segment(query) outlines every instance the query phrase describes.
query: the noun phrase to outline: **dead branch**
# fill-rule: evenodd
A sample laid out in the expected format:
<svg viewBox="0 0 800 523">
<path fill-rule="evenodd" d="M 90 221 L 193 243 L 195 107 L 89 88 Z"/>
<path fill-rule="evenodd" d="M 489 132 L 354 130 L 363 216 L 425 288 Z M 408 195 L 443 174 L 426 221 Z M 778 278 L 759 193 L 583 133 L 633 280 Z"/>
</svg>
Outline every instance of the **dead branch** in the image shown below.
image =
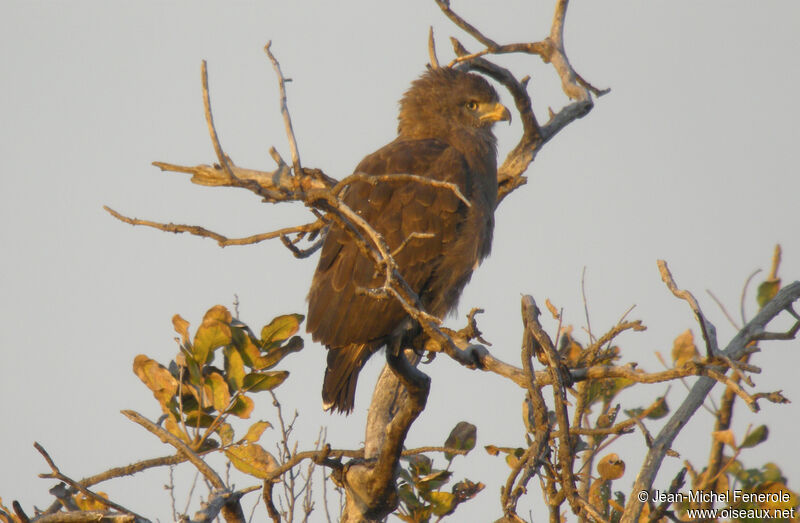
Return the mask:
<svg viewBox="0 0 800 523">
<path fill-rule="evenodd" d="M 117 514 L 100 511 L 82 511 L 78 512 L 59 512 L 42 516 L 36 519 L 36 523 L 87 523 L 91 522 L 108 523 L 129 523 L 136 520 L 134 516 L 127 514 Z"/>
<path fill-rule="evenodd" d="M 697 380 L 689 394 L 681 405 L 673 414 L 656 437 L 646 456 L 642 467 L 630 492 L 636 492 L 651 489 L 656 474 L 667 451 L 682 428 L 702 404 L 716 383 L 712 377 L 704 376 Z M 800 300 L 800 280 L 782 288 L 772 300 L 763 306 L 756 316 L 743 327 L 728 344 L 722 353 L 731 360 L 737 360 L 746 353 L 747 346 L 758 334 L 763 332 L 766 326 L 783 311 L 791 307 L 794 302 Z M 642 508 L 642 503 L 636 500 L 635 496 L 628 500 L 621 521 L 627 523 L 638 521 Z"/>
<path fill-rule="evenodd" d="M 578 516 L 581 512 L 581 505 L 578 494 L 573 473 L 574 455 L 570 433 L 566 394 L 565 387 L 572 385 L 564 382 L 563 364 L 561 363 L 551 339 L 543 329 L 538 320 L 539 310 L 532 296 L 523 296 L 523 307 L 526 311 L 528 322 L 527 328 L 543 351 L 548 361 L 548 369 L 553 385 L 553 396 L 559 437 L 558 454 L 561 476 L 560 484 L 573 511 Z"/>
<path fill-rule="evenodd" d="M 195 513 L 192 523 L 205 523 L 214 521 L 221 513 L 226 522 L 244 523 L 247 521 L 242 510 L 241 505 L 239 501 L 244 493 L 242 492 L 232 492 L 225 490 L 218 490 L 213 492 L 201 510 Z"/>
<path fill-rule="evenodd" d="M 51 473 L 47 474 L 39 474 L 39 477 L 44 478 L 56 479 L 65 483 L 74 489 L 79 491 L 89 498 L 104 505 L 127 515 L 131 516 L 137 521 L 147 522 L 149 520 L 126 508 L 118 504 L 95 493 L 84 486 L 61 473 L 61 472 L 47 452 L 38 442 L 34 442 L 34 446 L 38 452 L 42 455 L 51 469 Z"/>
<path fill-rule="evenodd" d="M 528 393 L 526 399 L 529 403 L 533 421 L 533 426 L 535 439 L 516 464 L 501 491 L 501 505 L 505 518 L 520 519 L 515 511 L 519 498 L 525 493 L 527 483 L 538 471 L 541 465 L 548 462 L 549 446 L 551 430 L 547 407 L 543 397 L 532 365 L 534 353 L 542 351 L 528 325 L 534 312 L 523 297 L 522 306 L 523 331 L 522 352 L 522 366 L 524 370 L 525 382 Z M 555 500 L 557 495 L 555 478 L 549 474 L 545 481 L 545 493 L 550 500 Z M 549 504 L 551 519 L 556 518 L 560 520 L 558 506 L 554 504 Z M 525 472 L 518 482 L 517 478 L 524 468 Z"/>
<path fill-rule="evenodd" d="M 222 149 L 214 123 L 211 109 L 210 96 L 208 85 L 207 64 L 204 59 L 201 63 L 201 77 L 203 92 L 204 111 L 209 132 L 216 155 L 219 163 L 222 167 L 230 180 L 234 180 L 235 176 L 229 166 L 227 156 Z"/>
<path fill-rule="evenodd" d="M 285 83 L 292 80 L 284 77 L 279 63 L 272 53 L 270 49 L 272 43 L 270 40 L 265 47 L 264 50 L 272 64 L 279 83 L 280 99 L 281 112 L 284 122 L 285 130 L 289 143 L 292 156 L 292 163 L 295 176 L 299 175 L 303 172 L 300 162 L 299 152 L 287 104 L 287 99 L 285 87 Z"/>
<path fill-rule="evenodd" d="M 690 306 L 700 326 L 702 334 L 706 347 L 708 357 L 713 357 L 719 350 L 717 343 L 715 327 L 706 319 L 701 310 L 697 301 L 690 291 L 684 290 L 678 288 L 668 267 L 664 260 L 658 260 L 658 266 L 662 279 L 669 289 L 677 298 L 685 300 Z"/>
<path fill-rule="evenodd" d="M 225 486 L 223 481 L 213 469 L 185 443 L 175 436 L 135 411 L 129 410 L 124 410 L 120 412 L 128 418 L 141 426 L 156 436 L 163 442 L 172 446 L 179 452 L 184 455 L 211 484 L 216 489 L 224 490 Z"/>
<path fill-rule="evenodd" d="M 508 194 L 526 182 L 523 175 L 541 147 L 569 123 L 586 115 L 593 107 L 591 93 L 599 97 L 610 91 L 595 88 L 581 77 L 572 67 L 566 55 L 563 36 L 567 5 L 567 0 L 558 0 L 549 35 L 539 42 L 506 44 L 502 45 L 485 35 L 453 10 L 447 0 L 435 0 L 440 9 L 453 23 L 486 47 L 478 52 L 469 52 L 456 38 L 451 38 L 457 57 L 449 63 L 451 67 L 460 64 L 488 75 L 504 85 L 512 96 L 523 123 L 523 135 L 519 143 L 508 155 L 498 170 L 499 189 L 498 204 Z M 569 98 L 576 101 L 565 107 L 551 118 L 547 125 L 540 127 L 532 110 L 530 98 L 526 89 L 528 81 L 527 77 L 519 81 L 507 70 L 483 58 L 488 55 L 519 53 L 537 55 L 546 63 L 552 64 L 561 80 L 562 89 Z"/>
<path fill-rule="evenodd" d="M 199 226 L 168 223 L 168 224 L 124 216 L 108 206 L 103 206 L 104 210 L 119 220 L 134 226 L 145 226 L 177 234 L 185 232 L 197 236 L 210 238 L 216 241 L 220 247 L 236 245 L 249 245 L 270 239 L 284 237 L 289 234 L 316 232 L 320 231 L 325 225 L 322 221 L 318 221 L 306 224 L 254 235 L 242 238 L 228 238 L 222 235 Z"/>
</svg>

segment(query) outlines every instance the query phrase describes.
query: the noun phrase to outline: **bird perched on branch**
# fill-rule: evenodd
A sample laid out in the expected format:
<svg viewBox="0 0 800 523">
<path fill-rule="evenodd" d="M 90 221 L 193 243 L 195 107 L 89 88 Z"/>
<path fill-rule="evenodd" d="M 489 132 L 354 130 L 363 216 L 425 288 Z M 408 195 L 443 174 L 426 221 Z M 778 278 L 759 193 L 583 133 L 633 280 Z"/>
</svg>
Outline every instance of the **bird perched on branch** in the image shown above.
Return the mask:
<svg viewBox="0 0 800 523">
<path fill-rule="evenodd" d="M 429 313 L 441 318 L 454 309 L 462 291 L 477 266 L 490 252 L 498 187 L 496 160 L 496 141 L 491 128 L 496 121 L 510 121 L 510 112 L 499 101 L 495 89 L 481 76 L 450 68 L 430 69 L 414 81 L 401 100 L 397 138 L 361 161 L 354 172 L 366 175 L 413 174 L 435 181 L 454 183 L 470 204 L 465 203 L 454 190 L 442 186 L 401 177 L 370 182 L 359 179 L 347 188 L 342 200 L 383 236 L 392 252 L 400 273 Z M 329 349 L 322 393 L 324 409 L 352 412 L 358 373 L 372 354 L 398 336 L 409 315 L 393 297 L 379 299 L 363 291 L 383 286 L 385 277 L 341 223 L 333 222 L 325 240 L 309 294 L 308 331 Z"/>
</svg>

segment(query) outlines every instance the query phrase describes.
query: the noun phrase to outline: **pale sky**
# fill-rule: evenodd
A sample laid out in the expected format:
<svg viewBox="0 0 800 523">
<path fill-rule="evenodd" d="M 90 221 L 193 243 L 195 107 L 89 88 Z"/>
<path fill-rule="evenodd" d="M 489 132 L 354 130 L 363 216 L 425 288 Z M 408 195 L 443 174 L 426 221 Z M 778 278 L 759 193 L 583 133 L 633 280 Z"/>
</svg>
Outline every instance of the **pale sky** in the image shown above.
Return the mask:
<svg viewBox="0 0 800 523">
<path fill-rule="evenodd" d="M 170 318 L 178 312 L 196 328 L 207 308 L 239 298 L 241 319 L 256 329 L 280 313 L 305 312 L 305 296 L 317 258 L 297 261 L 279 242 L 221 249 L 213 241 L 124 225 L 105 214 L 102 204 L 139 218 L 200 225 L 231 236 L 264 232 L 309 218 L 300 206 L 263 204 L 248 191 L 194 186 L 182 175 L 159 172 L 151 161 L 191 164 L 215 162 L 202 113 L 200 61 L 207 59 L 215 120 L 224 148 L 239 166 L 272 170 L 271 144 L 289 159 L 273 71 L 262 50 L 268 39 L 291 82 L 288 94 L 303 163 L 341 179 L 366 155 L 394 138 L 398 98 L 427 63 L 427 30 L 433 24 L 442 61 L 452 57 L 447 36 L 456 35 L 473 51 L 478 45 L 458 32 L 431 1 L 269 2 L 4 2 L 0 12 L 0 149 L 4 167 L 0 189 L 0 352 L 0 496 L 6 504 L 17 498 L 28 511 L 51 504 L 50 482 L 36 477 L 49 469 L 31 444 L 39 440 L 66 474 L 76 478 L 172 451 L 118 412 L 131 408 L 155 420 L 161 411 L 130 367 L 139 352 L 166 363 L 176 352 Z M 660 371 L 654 350 L 668 356 L 673 339 L 688 327 L 700 336 L 689 307 L 672 296 L 660 281 L 655 260 L 667 259 L 679 285 L 694 292 L 725 345 L 735 332 L 705 290 L 712 290 L 737 319 L 743 281 L 756 268 L 768 269 L 775 242 L 783 244 L 783 282 L 800 279 L 799 176 L 796 140 L 800 108 L 793 98 L 800 78 L 800 4 L 795 1 L 618 1 L 572 2 L 567 18 L 566 47 L 573 65 L 590 83 L 612 89 L 586 118 L 572 124 L 545 147 L 528 171 L 529 183 L 505 200 L 498 210 L 493 254 L 474 275 L 448 325 L 459 328 L 471 306 L 487 309 L 479 322 L 495 356 L 518 366 L 521 335 L 520 294 L 553 301 L 579 333 L 585 323 L 580 287 L 583 267 L 592 329 L 603 333 L 634 303 L 631 318 L 643 320 L 649 330 L 620 337 L 624 359 Z M 454 462 L 455 477 L 483 481 L 488 487 L 451 520 L 493 521 L 500 515 L 498 491 L 510 469 L 482 447 L 524 445 L 520 408 L 524 392 L 498 376 L 467 370 L 441 356 L 424 369 L 434 380 L 427 408 L 412 428 L 407 445 L 441 444 L 458 420 L 478 425 L 478 449 Z M 781 390 L 795 403 L 779 406 L 764 403 L 757 416 L 738 404 L 733 427 L 742 436 L 748 425 L 769 424 L 769 442 L 740 456 L 748 467 L 775 461 L 800 491 L 798 460 L 786 456 L 800 438 L 797 341 L 766 344 L 754 361 L 764 372 L 753 377 L 759 391 Z M 357 448 L 362 440 L 365 413 L 382 358 L 375 356 L 362 374 L 353 416 L 324 414 L 319 396 L 326 352 L 307 337 L 307 348 L 284 361 L 293 376 L 276 391 L 289 412 L 298 408 L 300 448 L 310 448 L 322 424 L 334 448 Z M 453 1 L 453 8 L 498 42 L 534 41 L 548 34 L 551 1 Z M 150 518 L 170 520 L 167 470 L 101 485 L 114 500 Z M 540 120 L 566 102 L 553 71 L 536 57 L 503 57 L 500 61 L 521 76 L 532 75 L 529 87 Z M 712 418 L 701 410 L 674 444 L 682 459 L 667 458 L 656 486 L 665 487 L 686 458 L 701 468 L 708 454 Z M 626 461 L 628 472 L 613 488 L 627 492 L 644 453 L 643 437 L 635 433 L 610 448 Z M 638 387 L 622 399 L 623 409 L 646 405 L 669 388 L 662 384 Z M 502 157 L 517 141 L 519 119 L 497 130 Z M 537 487 L 520 505 L 520 514 L 543 514 Z M 270 400 L 258 396 L 253 419 L 276 420 Z M 177 477 L 181 509 L 192 477 L 186 464 Z M 675 409 L 685 396 L 685 387 L 673 382 L 667 401 Z M 260 443 L 273 451 L 277 432 L 267 430 Z M 746 303 L 749 315 L 755 312 L 753 285 Z M 258 482 L 235 475 L 239 487 Z"/>
</svg>

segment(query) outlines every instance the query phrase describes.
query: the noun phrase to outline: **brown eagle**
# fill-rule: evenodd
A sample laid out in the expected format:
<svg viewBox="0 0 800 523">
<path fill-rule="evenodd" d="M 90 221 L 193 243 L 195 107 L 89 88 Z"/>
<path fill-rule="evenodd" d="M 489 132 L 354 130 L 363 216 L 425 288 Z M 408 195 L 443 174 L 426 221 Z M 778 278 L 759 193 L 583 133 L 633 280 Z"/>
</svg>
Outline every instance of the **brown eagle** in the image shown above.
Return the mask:
<svg viewBox="0 0 800 523">
<path fill-rule="evenodd" d="M 419 297 L 427 312 L 442 318 L 455 307 L 462 291 L 477 266 L 490 252 L 497 195 L 496 141 L 491 129 L 495 121 L 510 120 L 510 112 L 499 101 L 495 89 L 481 76 L 449 68 L 430 69 L 412 83 L 401 100 L 397 139 L 362 159 L 354 172 L 369 175 L 411 174 L 456 184 L 471 205 L 467 205 L 451 190 L 416 181 L 401 180 L 370 183 L 359 181 L 349 186 L 343 200 L 383 236 L 392 250 L 402 276 Z M 308 331 L 329 349 L 322 393 L 324 408 L 352 412 L 358 373 L 372 354 L 408 329 L 407 314 L 395 299 L 377 299 L 356 290 L 381 286 L 384 278 L 342 227 L 332 225 L 325 240 L 309 294 Z M 414 237 L 413 233 L 427 233 L 425 237 Z"/>
</svg>

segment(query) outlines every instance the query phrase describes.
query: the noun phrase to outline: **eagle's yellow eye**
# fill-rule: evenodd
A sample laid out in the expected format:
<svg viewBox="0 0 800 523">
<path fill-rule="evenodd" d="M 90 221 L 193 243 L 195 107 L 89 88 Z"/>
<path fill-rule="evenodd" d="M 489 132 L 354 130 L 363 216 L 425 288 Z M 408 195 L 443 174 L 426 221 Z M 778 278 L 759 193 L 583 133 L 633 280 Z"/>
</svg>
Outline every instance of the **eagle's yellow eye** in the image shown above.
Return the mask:
<svg viewBox="0 0 800 523">
<path fill-rule="evenodd" d="M 468 101 L 466 104 L 466 107 L 470 110 L 474 111 L 478 109 L 478 102 L 473 100 L 472 101 Z"/>
</svg>

